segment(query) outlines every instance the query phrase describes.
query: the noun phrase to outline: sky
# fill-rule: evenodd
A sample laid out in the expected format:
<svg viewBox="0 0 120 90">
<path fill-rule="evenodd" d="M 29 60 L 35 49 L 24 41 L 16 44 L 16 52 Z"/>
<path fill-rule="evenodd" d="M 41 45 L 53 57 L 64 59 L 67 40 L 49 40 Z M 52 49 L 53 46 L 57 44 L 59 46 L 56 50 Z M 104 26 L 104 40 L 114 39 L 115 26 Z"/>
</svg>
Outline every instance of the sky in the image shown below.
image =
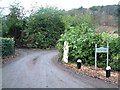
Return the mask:
<svg viewBox="0 0 120 90">
<path fill-rule="evenodd" d="M 26 8 L 24 9 L 29 9 L 33 6 L 42 6 L 40 5 L 45 6 L 54 6 L 62 9 L 69 10 L 74 8 L 78 8 L 82 6 L 86 8 L 88 8 L 92 6 L 94 6 L 101 5 L 99 6 L 104 5 L 109 5 L 118 4 L 118 3 L 120 0 L 0 0 L 0 7 L 7 7 L 15 1 L 22 3 L 20 4 L 22 5 Z"/>
<path fill-rule="evenodd" d="M 14 4 L 12 3 L 15 2 L 15 1 L 20 3 L 25 9 L 26 10 L 30 10 L 32 7 L 37 6 L 44 6 L 42 7 L 47 6 L 51 6 L 58 7 L 60 9 L 65 9 L 66 11 L 71 9 L 80 8 L 82 5 L 84 8 L 88 8 L 92 6 L 99 6 L 97 5 L 101 6 L 104 5 L 102 6 L 107 5 L 111 5 L 118 4 L 118 3 L 120 0 L 0 0 L 0 7 L 9 7 L 10 4 Z"/>
</svg>

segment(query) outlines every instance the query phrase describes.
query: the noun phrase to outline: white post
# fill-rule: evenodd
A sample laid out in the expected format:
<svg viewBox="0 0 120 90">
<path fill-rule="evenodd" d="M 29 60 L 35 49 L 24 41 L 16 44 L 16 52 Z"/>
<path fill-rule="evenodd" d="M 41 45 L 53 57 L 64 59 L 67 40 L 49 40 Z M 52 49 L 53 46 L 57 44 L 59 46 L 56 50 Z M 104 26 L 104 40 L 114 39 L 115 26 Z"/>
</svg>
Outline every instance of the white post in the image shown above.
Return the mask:
<svg viewBox="0 0 120 90">
<path fill-rule="evenodd" d="M 95 71 L 97 67 L 97 51 L 96 53 L 97 44 L 95 44 Z"/>
<path fill-rule="evenodd" d="M 109 44 L 107 42 L 107 67 L 109 64 L 108 65 L 109 61 L 108 58 L 109 60 L 109 53 L 108 55 L 109 51 Z"/>
<path fill-rule="evenodd" d="M 63 61 L 66 63 L 68 63 L 68 53 L 69 49 L 68 42 L 66 40 L 64 43 L 64 50 L 63 57 Z"/>
</svg>

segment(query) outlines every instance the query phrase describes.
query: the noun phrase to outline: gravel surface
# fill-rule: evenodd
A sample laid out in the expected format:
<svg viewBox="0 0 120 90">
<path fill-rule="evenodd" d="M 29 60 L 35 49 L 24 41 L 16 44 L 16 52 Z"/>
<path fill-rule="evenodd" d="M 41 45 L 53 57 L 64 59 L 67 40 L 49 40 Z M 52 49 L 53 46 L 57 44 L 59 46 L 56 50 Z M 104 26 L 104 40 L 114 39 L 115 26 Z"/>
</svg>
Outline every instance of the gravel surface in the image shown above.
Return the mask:
<svg viewBox="0 0 120 90">
<path fill-rule="evenodd" d="M 11 62 L 7 64 L 3 65 L 2 70 L 2 87 L 5 88 L 117 88 L 117 86 L 111 84 L 98 79 L 82 75 L 82 74 L 80 75 L 76 74 L 68 69 L 64 68 L 58 61 L 58 56 L 57 58 L 58 52 L 59 51 L 53 50 L 21 50 L 23 49 L 19 50 L 22 54 L 13 61 L 15 62 Z"/>
</svg>

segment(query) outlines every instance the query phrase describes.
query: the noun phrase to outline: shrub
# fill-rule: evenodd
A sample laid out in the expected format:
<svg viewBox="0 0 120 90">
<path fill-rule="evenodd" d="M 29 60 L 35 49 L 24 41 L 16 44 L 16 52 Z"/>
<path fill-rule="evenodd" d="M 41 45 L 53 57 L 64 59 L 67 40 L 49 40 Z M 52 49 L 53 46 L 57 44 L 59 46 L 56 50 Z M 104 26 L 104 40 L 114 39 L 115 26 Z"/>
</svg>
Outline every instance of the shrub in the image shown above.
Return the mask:
<svg viewBox="0 0 120 90">
<path fill-rule="evenodd" d="M 4 38 L 0 37 L 0 46 L 1 50 L 0 54 L 3 58 L 4 57 L 8 55 L 14 54 L 15 50 L 14 43 L 15 45 L 14 40 L 13 38 Z"/>
<path fill-rule="evenodd" d="M 3 15 L 2 18 L 2 33 L 1 37 L 14 37 L 15 43 L 16 41 L 16 46 L 19 47 L 23 46 L 22 45 L 21 36 L 22 38 L 22 32 L 24 31 L 25 27 L 25 16 L 24 9 L 19 3 L 15 3 L 9 6 L 11 7 L 8 7 L 9 11 L 8 15 Z"/>
<path fill-rule="evenodd" d="M 36 12 L 35 13 L 30 15 L 30 16 L 27 20 L 27 27 L 28 27 L 25 31 L 24 39 L 23 42 L 24 40 L 24 45 L 31 48 L 51 48 L 55 46 L 57 41 L 60 37 L 60 35 L 64 32 L 65 26 L 62 20 L 62 10 L 59 10 L 55 8 L 51 8 L 51 7 L 49 8 L 41 8 Z"/>
<path fill-rule="evenodd" d="M 114 38 L 114 36 L 107 33 L 95 33 L 93 29 L 88 24 L 90 23 L 83 22 L 80 26 L 72 27 L 68 30 L 66 30 L 64 34 L 61 35 L 61 37 L 58 42 L 57 47 L 61 54 L 62 52 L 63 54 L 63 45 L 64 41 L 68 41 L 69 43 L 69 60 L 72 61 L 76 62 L 77 59 L 81 59 L 83 63 L 83 64 L 88 65 L 94 65 L 95 59 L 95 44 L 99 45 L 97 46 L 99 47 L 103 46 L 106 47 L 107 45 L 107 43 L 108 41 L 110 46 L 109 51 L 109 58 L 113 60 L 114 61 L 110 63 L 110 64 L 113 70 L 120 70 L 119 66 L 117 66 L 119 62 L 118 59 L 119 61 L 120 54 L 117 54 L 120 52 L 120 48 L 119 43 L 120 39 L 115 36 Z M 103 54 L 99 53 L 98 52 L 98 56 L 97 58 L 98 62 L 96 63 L 98 63 L 98 67 L 105 68 L 106 66 L 106 54 L 102 53 Z"/>
<path fill-rule="evenodd" d="M 120 50 L 120 44 L 119 46 L 120 42 L 120 37 L 116 38 L 115 39 L 111 41 L 110 46 L 110 58 L 111 62 L 110 65 L 114 71 L 115 70 L 120 71 L 120 64 L 119 66 L 120 60 L 120 52 L 119 54 Z"/>
<path fill-rule="evenodd" d="M 64 52 L 62 51 L 63 49 L 63 43 L 64 41 L 68 41 L 69 43 L 69 52 L 70 50 L 69 55 L 69 59 L 71 59 L 71 58 L 75 60 L 79 59 L 78 58 L 82 59 L 84 64 L 94 64 L 94 60 L 93 62 L 94 56 L 93 58 L 94 54 L 95 48 L 94 48 L 96 43 L 99 44 L 100 44 L 100 43 L 102 40 L 100 36 L 100 35 L 93 33 L 85 33 L 87 32 L 91 32 L 91 30 L 88 26 L 88 30 L 87 27 L 83 26 L 80 27 L 74 27 L 70 28 L 70 30 L 65 32 L 62 36 L 61 34 L 61 38 L 58 42 L 57 46 L 60 51 L 60 52 Z M 85 28 L 87 28 L 83 31 L 82 31 L 84 27 Z"/>
</svg>

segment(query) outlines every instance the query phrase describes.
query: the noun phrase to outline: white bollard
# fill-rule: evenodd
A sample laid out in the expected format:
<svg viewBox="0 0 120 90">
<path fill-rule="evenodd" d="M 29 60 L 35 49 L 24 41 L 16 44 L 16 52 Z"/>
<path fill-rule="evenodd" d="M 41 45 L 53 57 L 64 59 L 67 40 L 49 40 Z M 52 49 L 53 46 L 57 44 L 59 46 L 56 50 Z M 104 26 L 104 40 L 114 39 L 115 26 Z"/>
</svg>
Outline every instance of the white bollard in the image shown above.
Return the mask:
<svg viewBox="0 0 120 90">
<path fill-rule="evenodd" d="M 81 67 L 82 60 L 78 59 L 77 62 L 77 69 L 80 69 Z"/>
<path fill-rule="evenodd" d="M 69 49 L 68 42 L 66 40 L 64 43 L 64 50 L 63 57 L 63 61 L 66 63 L 68 63 L 68 55 Z"/>
<path fill-rule="evenodd" d="M 106 76 L 107 78 L 111 76 L 110 74 L 111 70 L 111 68 L 112 67 L 108 66 L 106 68 Z"/>
<path fill-rule="evenodd" d="M 83 61 L 79 59 L 76 61 L 81 63 Z"/>
</svg>

